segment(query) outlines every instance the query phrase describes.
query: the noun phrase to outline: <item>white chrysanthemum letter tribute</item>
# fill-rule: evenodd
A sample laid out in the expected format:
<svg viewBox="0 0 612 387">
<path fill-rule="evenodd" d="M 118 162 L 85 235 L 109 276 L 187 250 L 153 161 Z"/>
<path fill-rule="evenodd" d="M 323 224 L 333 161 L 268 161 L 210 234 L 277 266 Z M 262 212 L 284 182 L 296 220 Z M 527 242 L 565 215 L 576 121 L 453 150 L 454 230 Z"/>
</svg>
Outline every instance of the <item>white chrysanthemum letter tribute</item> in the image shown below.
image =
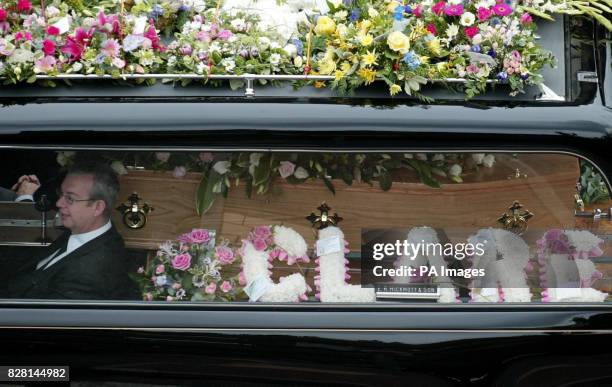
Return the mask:
<svg viewBox="0 0 612 387">
<path fill-rule="evenodd" d="M 294 273 L 279 279 L 279 283 L 274 283 L 271 278 L 272 263 L 275 259 L 286 261 L 289 266 L 297 262 L 310 262 L 307 253 L 307 244 L 301 235 L 292 229 L 284 226 L 261 226 L 254 229 L 243 243 L 240 253 L 243 261 L 240 279 L 251 302 L 259 301 L 264 302 L 297 302 L 308 299 L 307 294 L 310 290 L 303 275 L 299 273 Z"/>
</svg>

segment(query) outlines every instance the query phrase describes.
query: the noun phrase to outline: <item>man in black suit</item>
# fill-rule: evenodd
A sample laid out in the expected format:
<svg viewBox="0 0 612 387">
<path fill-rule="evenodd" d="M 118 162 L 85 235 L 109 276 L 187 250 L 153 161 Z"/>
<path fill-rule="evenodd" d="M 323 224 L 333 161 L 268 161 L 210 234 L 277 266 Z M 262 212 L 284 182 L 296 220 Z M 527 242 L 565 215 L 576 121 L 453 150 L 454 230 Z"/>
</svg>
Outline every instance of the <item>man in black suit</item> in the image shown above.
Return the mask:
<svg viewBox="0 0 612 387">
<path fill-rule="evenodd" d="M 68 230 L 54 242 L 40 255 L 20 269 L 17 275 L 8 281 L 8 297 L 13 298 L 46 299 L 99 299 L 97 300 L 139 298 L 135 285 L 127 276 L 126 254 L 123 240 L 112 224 L 110 218 L 119 189 L 119 183 L 117 175 L 109 166 L 101 164 L 84 164 L 71 168 L 62 182 L 58 200 L 56 204 L 63 224 Z"/>
<path fill-rule="evenodd" d="M 22 175 L 18 180 L 13 186 L 10 190 L 2 187 L 0 187 L 0 201 L 15 201 L 19 202 L 24 201 L 34 201 L 33 195 L 40 187 L 40 183 L 36 175 Z"/>
</svg>

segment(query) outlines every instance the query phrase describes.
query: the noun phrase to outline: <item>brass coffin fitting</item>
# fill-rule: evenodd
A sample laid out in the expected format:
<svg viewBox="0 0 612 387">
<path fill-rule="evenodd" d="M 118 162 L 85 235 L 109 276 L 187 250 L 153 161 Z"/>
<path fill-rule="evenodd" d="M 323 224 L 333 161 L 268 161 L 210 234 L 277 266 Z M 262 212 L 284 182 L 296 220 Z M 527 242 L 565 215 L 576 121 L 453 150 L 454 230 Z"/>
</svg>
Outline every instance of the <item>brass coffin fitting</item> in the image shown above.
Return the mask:
<svg viewBox="0 0 612 387">
<path fill-rule="evenodd" d="M 128 197 L 127 201 L 116 208 L 122 215 L 123 222 L 129 229 L 139 229 L 145 226 L 147 222 L 147 214 L 155 209 L 146 202 L 141 206 L 140 203 L 141 199 L 136 191 Z"/>
<path fill-rule="evenodd" d="M 312 228 L 321 229 L 325 228 L 329 226 L 337 226 L 339 222 L 344 219 L 336 213 L 329 215 L 329 211 L 332 209 L 324 202 L 317 208 L 320 212 L 319 216 L 313 213 L 305 218 L 312 224 Z"/>
<path fill-rule="evenodd" d="M 528 221 L 535 215 L 527 210 L 522 210 L 523 206 L 517 201 L 514 201 L 512 205 L 508 208 L 508 212 L 504 213 L 497 221 L 502 224 L 503 228 L 518 235 L 522 235 L 526 231 L 528 227 Z"/>
</svg>

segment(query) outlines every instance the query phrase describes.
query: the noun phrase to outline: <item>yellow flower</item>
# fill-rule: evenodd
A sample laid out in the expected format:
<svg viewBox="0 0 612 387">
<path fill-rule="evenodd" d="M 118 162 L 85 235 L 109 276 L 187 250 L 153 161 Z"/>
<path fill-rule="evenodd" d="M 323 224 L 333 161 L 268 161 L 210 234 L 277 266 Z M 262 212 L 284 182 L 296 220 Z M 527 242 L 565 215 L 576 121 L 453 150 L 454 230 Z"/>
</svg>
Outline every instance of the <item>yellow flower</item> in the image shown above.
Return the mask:
<svg viewBox="0 0 612 387">
<path fill-rule="evenodd" d="M 323 81 L 315 81 L 314 86 L 316 88 L 324 88 L 325 86 L 325 82 Z"/>
<path fill-rule="evenodd" d="M 372 70 L 368 68 L 363 68 L 358 71 L 358 75 L 365 80 L 365 85 L 368 85 L 375 81 L 376 77 L 376 71 Z"/>
<path fill-rule="evenodd" d="M 351 68 L 351 64 L 350 63 L 345 61 L 345 62 L 342 63 L 340 67 L 341 69 L 344 73 L 348 72 Z"/>
<path fill-rule="evenodd" d="M 335 31 L 336 27 L 335 23 L 330 17 L 326 16 L 320 16 L 317 21 L 317 23 L 314 29 L 314 30 L 317 35 L 327 35 L 331 34 Z"/>
<path fill-rule="evenodd" d="M 394 84 L 390 86 L 390 92 L 391 96 L 393 96 L 400 92 L 401 92 L 402 89 L 401 86 L 397 85 L 398 84 Z"/>
<path fill-rule="evenodd" d="M 399 6 L 400 6 L 400 3 L 398 1 L 394 0 L 392 1 L 390 1 L 386 8 L 389 13 L 394 13 L 395 9 Z"/>
<path fill-rule="evenodd" d="M 432 54 L 436 56 L 440 56 L 441 54 L 441 49 L 440 42 L 438 38 L 434 38 L 432 39 L 427 41 L 427 47 Z"/>
<path fill-rule="evenodd" d="M 440 62 L 436 64 L 437 70 L 441 72 L 441 71 L 445 71 L 447 69 L 448 63 L 446 62 Z"/>
<path fill-rule="evenodd" d="M 387 43 L 389 47 L 393 50 L 403 54 L 407 53 L 410 48 L 410 42 L 408 37 L 399 31 L 394 31 L 388 35 L 387 39 Z M 439 41 L 438 44 L 439 46 Z"/>
<path fill-rule="evenodd" d="M 365 33 L 365 31 L 371 27 L 372 23 L 370 20 L 365 20 L 361 22 L 361 24 L 360 28 L 363 33 Z"/>
<path fill-rule="evenodd" d="M 360 42 L 363 46 L 368 46 L 372 44 L 374 40 L 373 36 L 370 34 L 358 34 L 358 38 Z"/>
<path fill-rule="evenodd" d="M 426 64 L 429 63 L 430 59 L 428 56 L 420 56 L 419 59 L 422 64 Z"/>
<path fill-rule="evenodd" d="M 334 60 L 332 59 L 328 59 L 324 58 L 323 60 L 319 61 L 319 72 L 322 74 L 328 75 L 333 73 L 336 69 L 336 64 Z"/>
<path fill-rule="evenodd" d="M 342 79 L 345 75 L 345 73 L 341 70 L 336 70 L 334 74 L 336 80 L 338 80 Z"/>
<path fill-rule="evenodd" d="M 363 63 L 367 66 L 369 66 L 378 64 L 376 61 L 378 57 L 377 55 L 374 49 L 374 51 L 368 51 L 364 54 L 362 55 L 362 59 Z"/>
</svg>

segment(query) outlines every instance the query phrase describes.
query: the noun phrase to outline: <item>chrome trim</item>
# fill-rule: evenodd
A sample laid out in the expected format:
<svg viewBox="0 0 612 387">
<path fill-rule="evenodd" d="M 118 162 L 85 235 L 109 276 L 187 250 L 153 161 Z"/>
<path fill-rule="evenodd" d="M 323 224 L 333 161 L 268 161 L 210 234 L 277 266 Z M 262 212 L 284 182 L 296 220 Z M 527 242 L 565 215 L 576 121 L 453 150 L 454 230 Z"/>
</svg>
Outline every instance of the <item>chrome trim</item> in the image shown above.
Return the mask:
<svg viewBox="0 0 612 387">
<path fill-rule="evenodd" d="M 527 333 L 539 334 L 539 333 L 562 334 L 585 334 L 589 333 L 606 334 L 612 333 L 612 329 L 577 330 L 573 329 L 554 330 L 548 329 L 540 330 L 518 329 L 499 330 L 457 329 L 442 329 L 438 330 L 432 329 L 354 329 L 332 328 L 173 328 L 127 327 L 96 327 L 52 326 L 0 326 L 0 329 L 27 329 L 40 330 L 44 329 L 53 330 L 97 330 L 120 331 L 175 332 L 284 332 L 335 332 L 358 333 L 489 333 L 501 333 L 505 334 L 512 333 L 522 334 Z"/>
</svg>

